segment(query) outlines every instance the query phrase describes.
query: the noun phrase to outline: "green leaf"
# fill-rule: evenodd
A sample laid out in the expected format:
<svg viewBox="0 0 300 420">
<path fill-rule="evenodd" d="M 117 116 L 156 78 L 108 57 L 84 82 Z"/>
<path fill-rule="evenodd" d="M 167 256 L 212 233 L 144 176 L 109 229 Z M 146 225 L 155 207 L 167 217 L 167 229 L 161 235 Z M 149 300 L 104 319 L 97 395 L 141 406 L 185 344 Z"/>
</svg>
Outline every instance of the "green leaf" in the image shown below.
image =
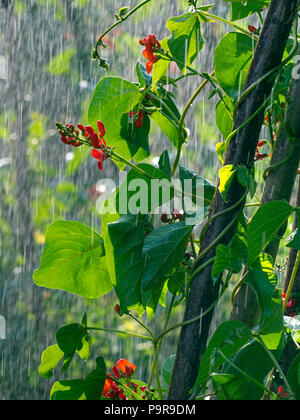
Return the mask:
<svg viewBox="0 0 300 420">
<path fill-rule="evenodd" d="M 102 121 L 106 128 L 105 140 L 110 147 L 114 147 L 116 152 L 128 160 L 135 159 L 136 163 L 149 156 L 149 148 L 148 135 L 150 126 L 148 117 L 144 119 L 143 128 L 137 128 L 134 123 L 130 123 L 128 113 L 134 109 L 141 99 L 138 86 L 126 80 L 116 77 L 105 77 L 97 84 L 88 112 L 89 123 L 96 129 L 98 120 Z M 122 170 L 127 165 L 123 163 L 114 161 Z"/>
<path fill-rule="evenodd" d="M 233 101 L 230 97 L 226 95 L 223 101 L 221 100 L 217 103 L 216 110 L 216 122 L 218 130 L 219 130 L 226 140 L 233 130 L 233 119 L 232 115 L 234 106 Z M 226 103 L 227 107 L 225 106 L 224 102 Z"/>
<path fill-rule="evenodd" d="M 267 348 L 272 351 L 279 351 L 283 349 L 284 345 L 284 324 L 283 309 L 282 294 L 280 289 L 276 289 L 273 295 L 271 301 L 267 296 L 264 298 L 268 298 L 269 313 L 263 312 L 259 323 L 260 337 L 263 341 Z"/>
<path fill-rule="evenodd" d="M 225 356 L 230 359 L 232 357 L 251 339 L 251 332 L 247 326 L 240 321 L 228 321 L 221 324 L 216 331 L 210 341 L 201 362 L 194 388 L 200 386 L 204 389 L 212 372 L 217 372 L 224 363 L 224 358 L 217 354 L 215 350 L 220 349 Z"/>
<path fill-rule="evenodd" d="M 157 89 L 157 95 L 153 92 L 151 99 L 152 104 L 160 110 L 158 111 L 152 112 L 150 116 L 153 121 L 154 121 L 177 149 L 178 145 L 178 133 L 179 121 L 181 116 L 179 111 L 172 97 L 169 92 L 161 87 Z M 184 140 L 186 137 L 186 131 L 184 131 Z"/>
<path fill-rule="evenodd" d="M 157 83 L 161 79 L 167 75 L 168 70 L 171 63 L 170 61 L 161 59 L 156 62 L 153 67 L 152 78 L 154 87 L 156 87 Z M 170 50 L 169 49 L 168 44 L 170 37 L 168 37 L 160 41 L 161 47 L 164 51 Z"/>
<path fill-rule="evenodd" d="M 172 35 L 168 41 L 168 46 L 172 56 L 189 67 L 191 65 L 204 45 L 204 40 L 202 36 L 200 22 L 196 13 L 190 12 L 180 16 L 171 18 L 167 22 L 167 27 Z M 186 73 L 185 67 L 179 63 L 177 63 L 184 74 Z"/>
<path fill-rule="evenodd" d="M 300 400 L 300 354 L 298 354 L 293 361 L 288 371 L 287 378 L 287 379 L 292 390 L 295 394 L 295 400 Z"/>
<path fill-rule="evenodd" d="M 168 179 L 171 179 L 172 175 L 171 163 L 170 162 L 169 153 L 166 149 L 161 155 L 158 163 L 159 167 L 160 170 L 166 175 Z"/>
<path fill-rule="evenodd" d="M 146 306 L 156 292 L 162 289 L 164 282 L 164 278 L 169 273 L 171 269 L 178 267 L 185 254 L 187 244 L 193 229 L 193 226 L 187 226 L 182 222 L 166 226 L 162 226 L 152 232 L 146 237 L 143 249 L 143 256 L 145 260 L 145 267 L 141 282 L 142 300 L 144 306 Z"/>
<path fill-rule="evenodd" d="M 64 352 L 60 349 L 58 345 L 57 344 L 47 348 L 42 354 L 41 361 L 41 363 L 38 369 L 40 375 L 44 378 L 49 378 L 51 377 L 53 373 L 53 369 L 57 366 L 64 356 Z"/>
<path fill-rule="evenodd" d="M 251 15 L 256 12 L 260 11 L 262 7 L 270 5 L 269 4 L 269 0 L 257 0 L 259 1 L 251 0 L 245 2 L 242 0 L 224 0 L 228 2 L 230 1 L 232 4 L 232 18 L 231 20 L 233 21 L 245 18 Z"/>
<path fill-rule="evenodd" d="M 139 61 L 137 61 L 136 68 L 136 70 L 139 82 L 141 87 L 150 86 L 152 85 L 152 76 L 148 74 L 146 68 L 144 64 L 143 64 Z"/>
<path fill-rule="evenodd" d="M 77 352 L 81 358 L 87 361 L 89 357 L 90 351 L 90 337 L 86 329 L 82 324 L 71 324 L 63 327 L 58 330 L 56 334 L 57 343 L 60 349 L 64 354 L 65 361 L 63 369 L 66 370 L 75 354 Z"/>
<path fill-rule="evenodd" d="M 186 189 L 184 187 L 186 179 L 192 181 L 192 194 L 195 195 L 193 199 L 193 203 L 196 203 L 196 199 L 196 195 L 199 189 L 203 188 L 203 192 L 204 206 L 209 206 L 214 196 L 216 189 L 215 185 L 206 179 L 202 177 L 195 172 L 189 169 L 182 165 L 179 165 L 179 177 L 183 191 Z"/>
<path fill-rule="evenodd" d="M 276 289 L 278 279 L 276 274 L 274 272 L 274 264 L 273 260 L 271 256 L 263 253 L 259 257 L 256 261 L 253 267 L 249 268 L 249 272 L 244 281 L 244 282 L 248 284 L 253 288 L 257 295 L 259 304 L 262 311 L 264 315 L 268 316 L 272 316 L 273 304 L 273 299 L 274 293 Z"/>
<path fill-rule="evenodd" d="M 230 164 L 223 166 L 219 171 L 220 184 L 219 185 L 219 190 L 224 200 L 226 200 L 227 194 L 233 180 L 238 170 L 237 166 L 235 165 Z"/>
<path fill-rule="evenodd" d="M 176 355 L 171 355 L 165 362 L 163 365 L 162 371 L 162 375 L 167 385 L 170 385 L 171 380 L 172 376 L 173 368 L 175 361 L 175 359 Z"/>
<path fill-rule="evenodd" d="M 118 220 L 121 214 L 132 214 L 132 207 L 136 207 L 134 215 L 139 212 L 144 214 L 152 212 L 163 203 L 168 202 L 174 197 L 174 187 L 172 183 L 168 178 L 166 174 L 159 169 L 149 164 L 138 164 L 137 170 L 133 169 L 128 172 L 126 178 L 116 190 L 109 198 L 102 201 L 98 199 L 97 208 L 102 217 L 102 234 L 104 238 L 107 231 L 107 225 Z M 139 168 L 143 173 L 136 172 Z"/>
<path fill-rule="evenodd" d="M 242 269 L 242 262 L 240 254 L 234 250 L 231 246 L 228 246 L 221 244 L 217 246 L 216 253 L 216 258 L 213 266 L 212 273 L 212 278 L 214 285 L 216 283 L 224 271 L 226 270 L 230 271 L 234 273 L 239 273 Z"/>
<path fill-rule="evenodd" d="M 50 395 L 50 400 L 64 401 L 85 400 L 84 385 L 84 380 L 67 380 L 55 382 L 51 390 Z"/>
<path fill-rule="evenodd" d="M 107 293 L 112 289 L 107 270 L 103 239 L 95 232 L 81 223 L 72 221 L 57 221 L 50 225 L 46 233 L 46 247 L 41 259 L 40 268 L 34 272 L 33 277 L 34 282 L 39 286 L 50 288 L 63 290 L 90 299 L 99 297 Z"/>
<path fill-rule="evenodd" d="M 211 376 L 213 387 L 217 394 L 218 400 L 244 400 L 247 396 L 245 393 L 245 389 L 247 389 L 249 382 L 246 378 L 237 376 L 238 375 L 229 374 L 213 373 Z"/>
<path fill-rule="evenodd" d="M 98 357 L 96 360 L 96 369 L 87 376 L 84 383 L 85 396 L 88 401 L 99 401 L 101 398 L 107 376 L 106 371 L 106 366 L 103 357 Z"/>
<path fill-rule="evenodd" d="M 248 228 L 248 255 L 249 253 L 248 265 L 251 266 L 255 261 L 259 255 L 272 240 L 275 239 L 277 233 L 280 228 L 287 220 L 294 210 L 286 201 L 274 201 L 262 205 L 257 211 L 249 223 Z"/>
<path fill-rule="evenodd" d="M 273 362 L 268 354 L 261 344 L 253 340 L 253 341 L 244 346 L 236 355 L 232 360 L 233 364 L 243 371 L 245 373 L 263 385 L 266 377 L 274 366 Z M 231 400 L 260 400 L 264 393 L 263 389 L 254 383 L 249 378 L 248 380 L 232 366 L 227 363 L 221 373 L 235 375 L 243 381 L 238 388 L 238 392 L 233 394 L 232 390 L 229 395 Z M 278 359 L 281 353 L 282 352 L 274 352 L 274 356 Z M 225 393 L 230 391 L 225 387 Z"/>
<path fill-rule="evenodd" d="M 240 184 L 245 188 L 248 188 L 250 184 L 250 179 L 251 177 L 248 168 L 244 165 L 238 169 L 237 175 L 237 179 Z"/>
<path fill-rule="evenodd" d="M 104 361 L 102 357 L 98 357 L 96 360 L 97 365 L 95 370 L 91 373 L 84 379 L 68 380 L 55 382 L 51 390 L 50 395 L 50 400 L 65 400 L 63 401 L 72 400 L 100 400 L 102 395 L 103 390 L 106 378 L 106 367 Z"/>
<path fill-rule="evenodd" d="M 215 71 L 217 80 L 224 91 L 236 102 L 244 86 L 253 55 L 253 42 L 251 38 L 244 34 L 235 32 L 233 33 L 229 33 L 224 36 L 215 50 Z"/>
<path fill-rule="evenodd" d="M 141 279 L 144 269 L 144 258 L 142 254 L 143 247 L 146 234 L 146 226 L 145 217 L 139 216 L 128 215 L 122 217 L 116 222 L 108 224 L 108 229 L 105 238 L 105 246 L 110 274 L 111 279 L 115 287 L 116 293 L 120 301 L 120 305 L 121 315 L 126 312 L 133 306 L 141 303 Z"/>
</svg>

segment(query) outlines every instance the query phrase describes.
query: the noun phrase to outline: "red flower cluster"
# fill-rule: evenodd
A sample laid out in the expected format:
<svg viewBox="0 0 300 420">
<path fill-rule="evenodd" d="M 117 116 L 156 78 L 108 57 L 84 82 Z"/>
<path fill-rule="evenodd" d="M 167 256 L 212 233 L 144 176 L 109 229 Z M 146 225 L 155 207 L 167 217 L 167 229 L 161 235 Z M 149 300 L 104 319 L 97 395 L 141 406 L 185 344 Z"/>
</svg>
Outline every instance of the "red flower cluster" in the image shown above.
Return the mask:
<svg viewBox="0 0 300 420">
<path fill-rule="evenodd" d="M 290 297 L 287 303 L 286 309 L 288 313 L 287 315 L 290 317 L 295 317 L 296 313 L 297 312 L 292 311 L 296 304 L 296 300 L 294 298 Z M 284 302 L 286 298 L 286 293 L 282 293 L 282 297 L 283 301 Z"/>
<path fill-rule="evenodd" d="M 268 154 L 263 153 L 265 154 L 260 153 L 259 149 L 263 147 L 267 142 L 266 140 L 262 140 L 258 142 L 255 154 L 255 161 L 263 160 L 264 159 L 268 157 Z"/>
<path fill-rule="evenodd" d="M 124 378 L 128 380 L 134 374 L 136 367 L 135 365 L 131 363 L 126 359 L 120 359 L 112 368 L 113 373 L 116 379 Z M 106 379 L 102 395 L 110 399 L 114 399 L 127 400 L 122 390 L 114 380 L 114 378 L 108 373 L 109 378 Z M 130 385 L 136 392 L 138 385 L 130 381 Z"/>
<path fill-rule="evenodd" d="M 103 170 L 103 163 L 110 155 L 106 152 L 109 148 L 104 140 L 105 130 L 104 124 L 100 121 L 97 122 L 98 129 L 98 133 L 96 133 L 93 127 L 80 124 L 77 125 L 78 129 L 74 129 L 74 125 L 70 124 L 66 125 L 65 126 L 59 123 L 56 124 L 57 127 L 61 136 L 61 140 L 66 144 L 70 144 L 76 147 L 80 146 L 84 143 L 90 145 L 94 148 L 92 151 L 92 156 L 98 160 L 98 166 L 99 170 Z M 85 138 L 80 138 L 80 130 L 82 135 Z"/>
<path fill-rule="evenodd" d="M 112 399 L 126 400 L 126 398 L 121 388 L 119 388 L 117 383 L 111 379 L 107 378 L 105 382 L 104 388 L 102 394 L 104 396 L 107 398 Z"/>
<path fill-rule="evenodd" d="M 78 140 L 79 132 L 72 124 L 67 124 L 66 126 L 67 132 L 60 130 L 61 139 L 64 144 L 71 145 L 74 147 L 78 147 L 82 145 L 82 143 Z"/>
<path fill-rule="evenodd" d="M 135 119 L 134 123 L 137 128 L 142 128 L 143 124 L 143 122 L 145 115 L 143 111 L 139 111 L 138 116 L 137 116 L 137 112 L 133 111 L 132 111 L 128 113 L 128 116 L 133 119 Z M 136 115 L 137 117 L 136 119 Z"/>
<path fill-rule="evenodd" d="M 148 74 L 150 74 L 153 68 L 153 65 L 158 61 L 158 57 L 153 54 L 157 51 L 156 50 L 161 48 L 161 44 L 160 43 L 156 38 L 156 36 L 152 34 L 150 34 L 145 38 L 140 40 L 139 42 L 141 46 L 145 46 L 145 48 L 143 52 L 144 57 L 148 60 L 146 64 L 146 69 Z"/>
</svg>

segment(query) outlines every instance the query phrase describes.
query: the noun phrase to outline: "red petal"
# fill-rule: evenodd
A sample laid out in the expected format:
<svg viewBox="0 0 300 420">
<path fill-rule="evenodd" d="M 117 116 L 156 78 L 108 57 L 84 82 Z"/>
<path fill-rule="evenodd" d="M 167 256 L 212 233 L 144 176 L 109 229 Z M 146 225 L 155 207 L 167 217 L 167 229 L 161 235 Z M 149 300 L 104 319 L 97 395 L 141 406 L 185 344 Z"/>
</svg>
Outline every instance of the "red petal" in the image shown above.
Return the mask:
<svg viewBox="0 0 300 420">
<path fill-rule="evenodd" d="M 150 61 L 149 60 L 146 64 L 146 69 L 148 74 L 150 74 L 152 71 L 153 67 L 153 63 Z"/>
<path fill-rule="evenodd" d="M 101 151 L 99 150 L 93 149 L 91 153 L 94 158 L 98 160 L 102 159 L 101 158 Z"/>
<path fill-rule="evenodd" d="M 130 363 L 127 359 L 120 359 L 116 364 L 119 369 L 124 373 L 126 373 L 126 367 L 132 370 L 133 372 L 131 373 L 135 373 L 134 372 L 136 368 L 136 366 L 135 365 Z"/>
<path fill-rule="evenodd" d="M 97 121 L 98 130 L 101 138 L 104 137 L 105 133 L 105 128 L 104 124 L 100 121 Z"/>
</svg>

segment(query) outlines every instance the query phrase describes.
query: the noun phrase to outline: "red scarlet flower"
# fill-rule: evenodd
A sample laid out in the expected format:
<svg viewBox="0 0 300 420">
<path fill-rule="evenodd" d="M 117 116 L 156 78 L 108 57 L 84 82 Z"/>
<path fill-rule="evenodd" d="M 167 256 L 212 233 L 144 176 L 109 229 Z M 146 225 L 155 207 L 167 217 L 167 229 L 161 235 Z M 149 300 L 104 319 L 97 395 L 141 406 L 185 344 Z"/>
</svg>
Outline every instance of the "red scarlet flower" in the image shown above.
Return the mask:
<svg viewBox="0 0 300 420">
<path fill-rule="evenodd" d="M 117 303 L 115 307 L 115 311 L 119 316 L 120 314 L 120 305 L 118 304 Z"/>
<path fill-rule="evenodd" d="M 146 64 L 146 69 L 148 74 L 150 74 L 153 68 L 153 64 L 154 64 L 158 61 L 158 57 L 153 54 L 157 51 L 156 50 L 161 48 L 161 46 L 155 35 L 151 34 L 150 34 L 145 38 L 140 40 L 139 42 L 141 46 L 145 46 L 145 48 L 143 52 L 144 57 L 148 60 Z"/>
<path fill-rule="evenodd" d="M 135 365 L 130 363 L 127 359 L 120 359 L 116 364 L 116 365 L 123 373 L 128 378 L 132 376 L 135 371 L 136 367 Z"/>
</svg>

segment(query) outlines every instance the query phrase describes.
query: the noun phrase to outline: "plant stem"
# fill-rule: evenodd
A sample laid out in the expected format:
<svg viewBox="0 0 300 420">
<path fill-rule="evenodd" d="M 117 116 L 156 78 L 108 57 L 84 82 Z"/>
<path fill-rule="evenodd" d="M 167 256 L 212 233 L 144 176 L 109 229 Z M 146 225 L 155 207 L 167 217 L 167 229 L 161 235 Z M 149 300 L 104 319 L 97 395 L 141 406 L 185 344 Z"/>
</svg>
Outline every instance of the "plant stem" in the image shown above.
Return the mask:
<svg viewBox="0 0 300 420">
<path fill-rule="evenodd" d="M 98 48 L 101 44 L 104 37 L 117 26 L 124 22 L 141 8 L 145 5 L 151 1 L 152 0 L 144 0 L 130 11 L 124 16 L 123 15 L 122 19 L 118 20 L 111 25 L 104 33 L 102 33 L 94 47 L 94 51 L 99 60 L 100 58 L 100 57 L 98 53 Z"/>
<path fill-rule="evenodd" d="M 300 262 L 300 251 L 298 251 L 297 254 L 296 260 L 292 274 L 289 284 L 285 299 L 283 305 L 283 312 L 285 312 L 287 307 L 287 304 L 291 296 L 294 286 L 296 278 L 297 273 L 299 268 Z"/>
<path fill-rule="evenodd" d="M 96 331 L 111 332 L 113 333 L 127 335 L 139 338 L 153 342 L 153 338 L 151 337 L 136 333 L 121 330 L 105 328 L 91 327 L 87 327 L 87 330 L 92 331 Z"/>
<path fill-rule="evenodd" d="M 128 316 L 129 316 L 142 326 L 151 336 L 151 341 L 155 341 L 155 337 L 153 333 L 149 327 L 145 324 L 138 318 L 133 315 L 134 314 L 129 313 Z"/>
<path fill-rule="evenodd" d="M 226 24 L 229 25 L 240 32 L 241 32 L 250 37 L 251 38 L 257 38 L 259 37 L 251 33 L 247 30 L 238 25 L 235 24 L 230 21 L 226 20 L 226 19 L 216 15 L 205 12 L 206 13 L 200 12 L 206 15 L 208 17 Z"/>
<path fill-rule="evenodd" d="M 158 358 L 162 343 L 162 339 L 161 341 L 155 339 L 154 346 L 154 353 L 152 365 L 149 378 L 148 385 L 149 389 L 150 389 L 154 373 L 155 373 L 157 381 L 158 387 L 161 389 L 159 377 L 158 364 Z M 173 308 L 176 296 L 177 295 L 173 294 L 168 310 L 164 327 L 164 330 L 166 330 L 168 326 Z"/>
<path fill-rule="evenodd" d="M 163 339 L 166 335 L 173 331 L 177 329 L 188 325 L 198 321 L 200 320 L 207 315 L 208 315 L 209 312 L 213 310 L 222 297 L 226 290 L 226 288 L 224 288 L 220 295 L 206 311 L 202 313 L 198 316 L 192 319 L 182 322 L 179 323 L 169 328 L 162 333 L 156 338 L 156 342 L 158 342 Z"/>
</svg>

